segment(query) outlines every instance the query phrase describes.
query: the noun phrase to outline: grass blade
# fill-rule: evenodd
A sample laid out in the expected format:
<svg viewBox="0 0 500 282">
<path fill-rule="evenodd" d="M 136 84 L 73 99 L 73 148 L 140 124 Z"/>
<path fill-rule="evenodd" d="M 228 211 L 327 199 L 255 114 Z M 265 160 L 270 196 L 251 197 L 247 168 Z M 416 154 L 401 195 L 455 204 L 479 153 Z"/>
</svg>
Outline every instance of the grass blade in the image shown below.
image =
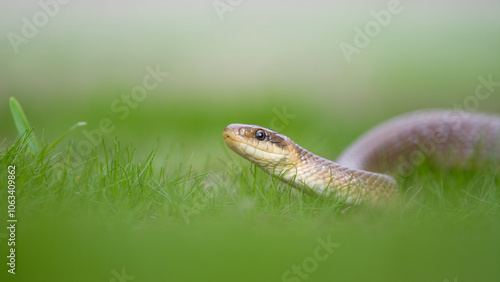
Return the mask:
<svg viewBox="0 0 500 282">
<path fill-rule="evenodd" d="M 60 137 L 55 141 L 50 144 L 47 148 L 46 150 L 47 152 L 51 150 L 54 147 L 68 135 L 77 128 L 86 125 L 86 122 L 78 122 L 69 129 Z"/>
<path fill-rule="evenodd" d="M 32 154 L 36 155 L 39 151 L 39 146 L 37 142 L 31 127 L 27 118 L 19 102 L 12 96 L 10 99 L 10 106 L 12 114 L 19 136 L 21 136 L 25 134 L 29 134 L 28 142 L 28 146 Z"/>
</svg>

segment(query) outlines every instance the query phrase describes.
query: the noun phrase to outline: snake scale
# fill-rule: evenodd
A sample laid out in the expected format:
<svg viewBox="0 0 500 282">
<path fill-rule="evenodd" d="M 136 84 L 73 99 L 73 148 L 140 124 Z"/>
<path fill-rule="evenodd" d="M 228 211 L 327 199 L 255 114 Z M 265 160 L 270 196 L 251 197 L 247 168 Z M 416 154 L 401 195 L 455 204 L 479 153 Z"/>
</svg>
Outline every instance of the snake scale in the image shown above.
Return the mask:
<svg viewBox="0 0 500 282">
<path fill-rule="evenodd" d="M 348 203 L 357 204 L 367 200 L 373 202 L 385 202 L 398 194 L 398 184 L 393 176 L 406 176 L 412 168 L 426 159 L 440 167 L 467 167 L 490 161 L 500 164 L 500 115 L 448 110 L 424 110 L 403 115 L 389 120 L 368 131 L 345 150 L 335 162 L 316 155 L 296 144 L 287 136 L 260 126 L 241 124 L 230 124 L 223 130 L 223 137 L 228 147 L 244 158 L 255 164 L 266 172 L 299 189 L 310 191 L 320 195 L 333 196 Z"/>
</svg>

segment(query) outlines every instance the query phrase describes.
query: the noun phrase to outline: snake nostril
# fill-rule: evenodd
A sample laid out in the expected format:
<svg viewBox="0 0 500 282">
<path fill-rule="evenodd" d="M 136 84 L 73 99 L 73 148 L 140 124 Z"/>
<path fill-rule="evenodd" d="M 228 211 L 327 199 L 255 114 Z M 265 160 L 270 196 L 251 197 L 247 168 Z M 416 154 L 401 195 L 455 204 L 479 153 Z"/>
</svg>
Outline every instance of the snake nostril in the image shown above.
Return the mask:
<svg viewBox="0 0 500 282">
<path fill-rule="evenodd" d="M 231 125 L 227 126 L 226 126 L 223 131 L 223 135 L 222 133 L 224 139 L 226 139 L 231 138 L 232 134 L 233 136 L 234 134 L 232 130 Z"/>
</svg>

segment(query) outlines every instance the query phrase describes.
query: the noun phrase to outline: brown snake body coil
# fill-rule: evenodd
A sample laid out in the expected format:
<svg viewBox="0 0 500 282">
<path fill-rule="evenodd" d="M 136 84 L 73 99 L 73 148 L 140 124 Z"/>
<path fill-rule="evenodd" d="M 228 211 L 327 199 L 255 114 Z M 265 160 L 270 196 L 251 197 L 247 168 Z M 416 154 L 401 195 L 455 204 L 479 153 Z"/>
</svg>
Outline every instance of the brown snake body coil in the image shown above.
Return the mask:
<svg viewBox="0 0 500 282">
<path fill-rule="evenodd" d="M 223 132 L 224 139 L 229 148 L 269 173 L 300 189 L 311 190 L 318 194 L 327 196 L 331 194 L 349 203 L 359 203 L 366 199 L 377 202 L 393 198 L 398 192 L 397 184 L 394 178 L 385 172 L 400 176 L 406 176 L 412 168 L 426 159 L 441 167 L 460 166 L 470 166 L 490 160 L 500 162 L 500 117 L 495 115 L 445 110 L 433 110 L 412 113 L 391 119 L 367 132 L 342 153 L 337 162 L 330 161 L 309 152 L 293 142 L 290 138 L 266 128 L 254 125 L 236 124 L 228 125 Z"/>
</svg>

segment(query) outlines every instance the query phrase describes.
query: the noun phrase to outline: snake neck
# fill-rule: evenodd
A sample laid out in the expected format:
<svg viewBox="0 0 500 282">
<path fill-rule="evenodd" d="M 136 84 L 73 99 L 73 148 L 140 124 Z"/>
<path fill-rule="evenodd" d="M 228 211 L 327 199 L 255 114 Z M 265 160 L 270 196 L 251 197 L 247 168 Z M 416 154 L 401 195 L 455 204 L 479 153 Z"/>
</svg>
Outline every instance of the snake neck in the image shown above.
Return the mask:
<svg viewBox="0 0 500 282">
<path fill-rule="evenodd" d="M 280 170 L 275 170 L 274 175 L 300 189 L 308 192 L 312 192 L 327 197 L 335 193 L 335 198 L 341 198 L 348 203 L 358 203 L 368 197 L 372 199 L 387 198 L 387 193 L 391 195 L 397 193 L 397 184 L 391 176 L 360 170 L 356 170 L 345 167 L 340 164 L 318 156 L 310 152 L 298 145 L 294 144 L 295 148 L 291 153 L 287 161 L 289 165 L 285 166 Z M 376 186 L 373 185 L 374 183 L 381 184 Z"/>
</svg>

